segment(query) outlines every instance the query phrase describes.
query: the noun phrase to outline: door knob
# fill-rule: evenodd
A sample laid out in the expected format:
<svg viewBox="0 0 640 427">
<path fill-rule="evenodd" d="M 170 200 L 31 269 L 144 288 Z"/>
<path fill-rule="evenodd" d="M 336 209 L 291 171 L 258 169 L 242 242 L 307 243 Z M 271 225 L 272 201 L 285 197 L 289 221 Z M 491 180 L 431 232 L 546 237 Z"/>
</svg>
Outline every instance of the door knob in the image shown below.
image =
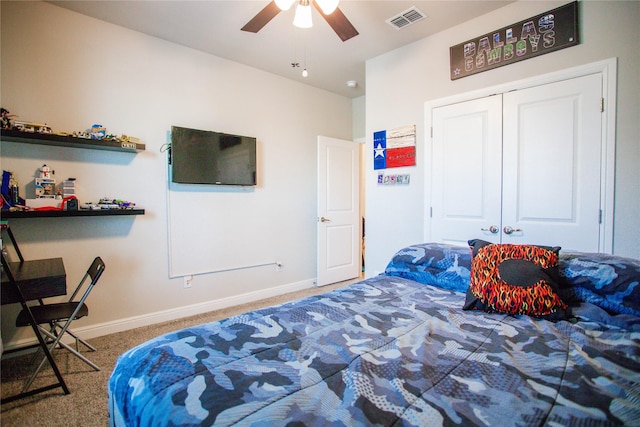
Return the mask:
<svg viewBox="0 0 640 427">
<path fill-rule="evenodd" d="M 323 217 L 322 218 L 321 216 L 320 221 L 324 223 L 325 222 L 330 222 L 331 220 L 327 218 Z"/>
<path fill-rule="evenodd" d="M 488 228 L 481 228 L 481 231 L 488 231 L 493 234 L 495 234 L 499 232 L 499 227 L 493 225 Z"/>
<path fill-rule="evenodd" d="M 509 235 L 515 232 L 521 232 L 524 230 L 520 229 L 515 229 L 510 226 L 505 226 L 503 230 L 505 234 Z"/>
</svg>

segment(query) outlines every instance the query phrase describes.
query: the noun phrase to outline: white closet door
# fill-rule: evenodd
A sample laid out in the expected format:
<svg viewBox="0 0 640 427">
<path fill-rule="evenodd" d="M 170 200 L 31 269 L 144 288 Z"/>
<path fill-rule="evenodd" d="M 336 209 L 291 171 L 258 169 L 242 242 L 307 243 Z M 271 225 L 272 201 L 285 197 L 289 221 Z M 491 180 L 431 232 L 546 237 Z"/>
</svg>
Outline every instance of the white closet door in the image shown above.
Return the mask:
<svg viewBox="0 0 640 427">
<path fill-rule="evenodd" d="M 434 241 L 466 245 L 469 239 L 480 237 L 493 242 L 499 242 L 501 225 L 501 178 L 502 156 L 501 138 L 502 134 L 502 96 L 498 95 L 432 109 L 433 137 L 432 141 L 431 236 Z"/>
<path fill-rule="evenodd" d="M 598 252 L 599 247 L 600 196 L 601 180 L 601 74 L 596 74 L 503 94 L 503 188 L 502 241 L 508 243 L 528 243 L 560 246 L 564 249 Z M 508 227 L 519 231 L 508 233 Z"/>
</svg>

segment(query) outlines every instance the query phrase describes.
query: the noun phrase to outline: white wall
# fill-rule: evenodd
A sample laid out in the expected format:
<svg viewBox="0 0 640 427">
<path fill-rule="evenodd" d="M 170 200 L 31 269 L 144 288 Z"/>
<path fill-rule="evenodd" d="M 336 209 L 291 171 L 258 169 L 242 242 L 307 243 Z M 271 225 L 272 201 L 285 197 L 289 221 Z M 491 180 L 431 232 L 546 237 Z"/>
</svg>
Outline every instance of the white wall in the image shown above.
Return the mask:
<svg viewBox="0 0 640 427">
<path fill-rule="evenodd" d="M 353 133 L 353 140 L 356 141 L 363 142 L 366 140 L 366 136 L 365 132 L 366 126 L 365 122 L 366 118 L 365 110 L 366 102 L 366 97 L 364 96 L 352 99 L 352 115 L 353 123 L 352 127 Z"/>
<path fill-rule="evenodd" d="M 428 171 L 424 163 L 425 155 L 424 102 L 459 94 L 614 57 L 618 58 L 617 130 L 614 229 L 614 253 L 625 256 L 640 258 L 640 155 L 640 81 L 638 77 L 640 58 L 637 47 L 637 30 L 640 19 L 640 1 L 584 1 L 579 4 L 580 45 L 454 81 L 449 79 L 449 47 L 562 5 L 568 2 L 520 1 L 451 29 L 367 61 L 366 125 L 367 151 L 366 181 L 367 229 L 366 275 L 371 276 L 383 271 L 393 253 L 403 246 L 423 241 L 424 232 L 425 200 L 423 181 Z M 373 169 L 373 132 L 407 124 L 417 124 L 417 167 L 399 169 L 397 173 L 411 173 L 411 186 L 376 186 L 376 173 Z"/>
<path fill-rule="evenodd" d="M 47 123 L 56 131 L 84 130 L 96 122 L 105 125 L 110 133 L 139 136 L 147 150 L 135 155 L 121 153 L 2 142 L 2 168 L 16 173 L 23 196 L 33 181 L 37 168 L 45 163 L 56 171 L 56 180 L 76 177 L 79 201 L 95 201 L 106 196 L 132 200 L 147 211 L 145 216 L 109 218 L 60 218 L 11 220 L 10 224 L 27 259 L 63 256 L 70 287 L 77 283 L 95 255 L 101 255 L 108 268 L 89 301 L 90 315 L 77 325 L 88 337 L 311 286 L 316 274 L 316 137 L 322 135 L 345 139 L 352 139 L 351 100 L 267 73 L 77 14 L 44 2 L 1 2 L 1 77 L 2 105 L 21 119 Z M 195 276 L 191 289 L 184 289 L 181 278 L 169 279 L 166 157 L 160 150 L 172 125 L 257 136 L 259 184 L 254 191 L 209 193 L 206 209 L 234 210 L 224 224 L 215 224 L 233 233 L 237 229 L 240 242 L 252 253 L 264 252 L 264 259 L 280 261 L 284 267 L 278 272 L 274 266 Z M 13 328 L 16 306 L 2 308 L 2 336 L 6 350 L 32 334 Z M 211 223 L 187 224 L 197 233 L 209 233 Z M 172 208 L 191 210 L 203 209 L 196 201 L 191 205 Z M 181 250 L 197 252 L 199 248 L 188 246 Z M 231 267 L 243 267 L 244 260 L 240 259 Z"/>
</svg>

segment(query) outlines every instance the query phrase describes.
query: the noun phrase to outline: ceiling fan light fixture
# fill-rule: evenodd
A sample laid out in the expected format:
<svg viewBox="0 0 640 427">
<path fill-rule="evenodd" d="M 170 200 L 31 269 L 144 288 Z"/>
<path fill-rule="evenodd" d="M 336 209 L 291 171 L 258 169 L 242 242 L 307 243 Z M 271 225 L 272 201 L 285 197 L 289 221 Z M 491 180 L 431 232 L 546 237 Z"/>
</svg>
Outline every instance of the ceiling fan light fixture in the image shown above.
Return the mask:
<svg viewBox="0 0 640 427">
<path fill-rule="evenodd" d="M 338 7 L 339 0 L 272 0 L 242 27 L 241 31 L 257 33 L 274 18 L 284 10 L 296 4 L 295 16 L 293 20 L 293 26 L 301 28 L 309 28 L 313 26 L 311 10 L 313 6 L 340 39 L 344 42 L 358 35 L 358 32 L 350 21 Z"/>
<path fill-rule="evenodd" d="M 279 9 L 283 11 L 289 10 L 289 8 L 297 1 L 295 0 L 274 0 Z"/>
<path fill-rule="evenodd" d="M 325 15 L 329 15 L 333 13 L 336 9 L 338 7 L 339 1 L 340 0 L 315 0 L 318 5 Z"/>
<path fill-rule="evenodd" d="M 310 28 L 313 26 L 312 21 L 312 13 L 310 4 L 310 0 L 300 0 L 296 8 L 294 20 L 293 25 L 299 28 Z"/>
</svg>

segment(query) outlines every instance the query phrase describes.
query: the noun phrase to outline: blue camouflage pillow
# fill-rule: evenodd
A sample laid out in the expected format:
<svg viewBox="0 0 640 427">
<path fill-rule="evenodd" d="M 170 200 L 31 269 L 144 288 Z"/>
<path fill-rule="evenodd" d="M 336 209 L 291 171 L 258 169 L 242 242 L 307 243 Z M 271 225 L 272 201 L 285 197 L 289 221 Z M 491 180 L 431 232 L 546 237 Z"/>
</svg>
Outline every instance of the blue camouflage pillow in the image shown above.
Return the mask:
<svg viewBox="0 0 640 427">
<path fill-rule="evenodd" d="M 599 253 L 562 252 L 559 259 L 560 274 L 565 282 L 565 286 L 560 292 L 562 298 L 566 301 L 589 302 L 616 314 L 632 314 L 640 317 L 640 260 Z"/>
<path fill-rule="evenodd" d="M 409 279 L 420 283 L 427 284 L 459 292 L 466 292 L 470 282 L 471 254 L 470 247 L 439 243 L 424 243 L 410 246 L 402 249 L 394 255 L 385 270 L 385 274 Z"/>
</svg>

